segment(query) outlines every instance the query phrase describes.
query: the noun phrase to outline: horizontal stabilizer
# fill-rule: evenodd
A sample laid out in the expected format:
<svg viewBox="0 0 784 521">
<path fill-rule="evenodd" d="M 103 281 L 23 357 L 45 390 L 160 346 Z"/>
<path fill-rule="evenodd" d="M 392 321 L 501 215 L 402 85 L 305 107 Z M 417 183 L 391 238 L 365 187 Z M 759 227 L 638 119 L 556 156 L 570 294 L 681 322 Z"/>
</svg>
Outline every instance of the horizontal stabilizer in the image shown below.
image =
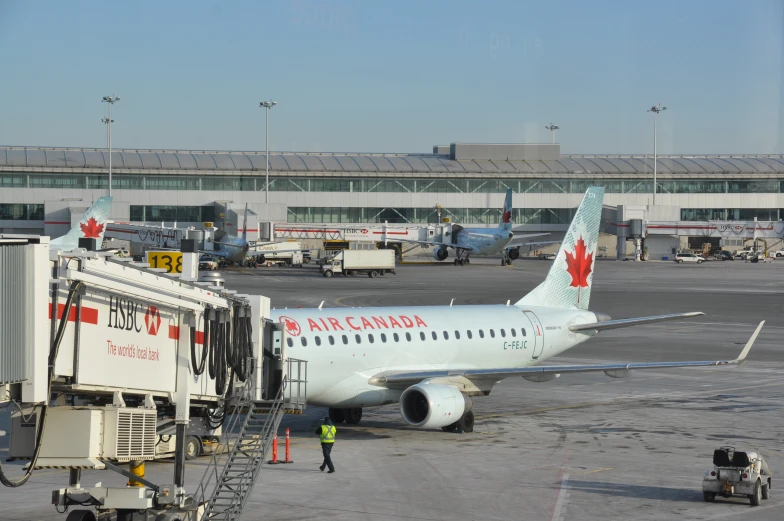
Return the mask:
<svg viewBox="0 0 784 521">
<path fill-rule="evenodd" d="M 651 323 L 688 318 L 704 315 L 704 312 L 691 312 L 687 313 L 671 314 L 647 317 L 612 320 L 585 324 L 569 325 L 569 330 L 573 332 L 592 331 L 601 331 L 634 326 Z"/>
</svg>

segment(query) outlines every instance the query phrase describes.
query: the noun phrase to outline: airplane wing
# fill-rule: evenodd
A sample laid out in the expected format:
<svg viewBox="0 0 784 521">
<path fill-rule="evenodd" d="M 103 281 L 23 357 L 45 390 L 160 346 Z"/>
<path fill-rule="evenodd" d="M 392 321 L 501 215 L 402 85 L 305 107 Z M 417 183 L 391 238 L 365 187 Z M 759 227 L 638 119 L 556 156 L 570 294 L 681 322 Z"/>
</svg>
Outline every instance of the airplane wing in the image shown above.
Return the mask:
<svg viewBox="0 0 784 521">
<path fill-rule="evenodd" d="M 369 379 L 369 384 L 394 389 L 403 389 L 426 380 L 438 378 L 464 378 L 470 381 L 499 381 L 505 378 L 518 376 L 537 381 L 546 381 L 562 374 L 592 372 L 603 372 L 609 376 L 617 378 L 628 376 L 629 371 L 636 370 L 688 367 L 705 367 L 731 365 L 741 366 L 746 363 L 746 358 L 765 321 L 761 321 L 737 358 L 730 360 L 717 360 L 670 362 L 601 364 L 591 365 L 569 365 L 533 366 L 518 368 L 436 370 L 389 372 L 378 373 Z"/>
<path fill-rule="evenodd" d="M 451 248 L 469 251 L 473 251 L 475 249 L 471 246 L 466 244 L 456 243 L 449 243 L 434 241 L 428 241 L 409 239 L 397 239 L 396 237 L 395 241 L 405 242 L 412 243 L 420 244 L 426 246 L 433 246 Z"/>
</svg>

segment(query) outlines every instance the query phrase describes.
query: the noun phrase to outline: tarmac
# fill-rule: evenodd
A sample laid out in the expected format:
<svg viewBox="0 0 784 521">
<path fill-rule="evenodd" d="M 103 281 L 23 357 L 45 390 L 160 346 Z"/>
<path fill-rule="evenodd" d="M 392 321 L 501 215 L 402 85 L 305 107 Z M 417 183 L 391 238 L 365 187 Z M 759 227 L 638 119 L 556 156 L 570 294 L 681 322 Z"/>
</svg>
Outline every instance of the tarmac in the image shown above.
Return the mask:
<svg viewBox="0 0 784 521">
<path fill-rule="evenodd" d="M 606 331 L 550 363 L 582 363 L 728 359 L 736 357 L 761 319 L 767 321 L 744 367 L 638 371 L 625 380 L 598 374 L 569 375 L 547 383 L 533 383 L 518 378 L 501 381 L 488 397 L 475 399 L 476 432 L 463 434 L 417 430 L 402 422 L 396 405 L 366 410 L 359 426 L 339 425 L 333 457 L 338 472 L 331 475 L 319 471 L 320 447 L 313 431 L 327 410 L 313 406 L 302 416 L 285 417 L 280 432 L 291 427 L 293 464 L 264 467 L 242 520 L 557 520 L 708 520 L 741 517 L 745 520 L 779 520 L 784 518 L 784 494 L 778 492 L 778 473 L 784 472 L 784 391 L 782 337 L 784 329 L 784 261 L 767 264 L 711 261 L 701 265 L 677 265 L 671 262 L 625 262 L 597 260 L 590 308 L 619 318 L 691 311 L 707 313 L 695 319 Z M 511 268 L 497 265 L 497 259 L 472 259 L 472 265 L 457 267 L 450 264 L 398 266 L 397 276 L 322 278 L 314 267 L 224 270 L 228 289 L 270 296 L 275 307 L 359 307 L 395 305 L 473 304 L 514 302 L 542 281 L 552 262 L 521 258 Z M 704 503 L 700 486 L 704 470 L 710 470 L 713 449 L 730 444 L 741 450 L 757 449 L 768 461 L 774 476 L 770 499 L 753 508 L 744 497 Z M 67 471 L 42 470 L 20 489 L 0 488 L 1 520 L 65 520 L 50 504 L 51 490 L 67 484 Z M 148 463 L 147 479 L 171 483 L 171 461 Z M 126 480 L 109 472 L 83 472 L 83 483 L 121 484 Z M 208 461 L 206 457 L 187 464 L 187 481 L 197 483 Z M 0 438 L 0 458 L 8 442 Z M 0 413 L 0 430 L 7 428 Z"/>
</svg>

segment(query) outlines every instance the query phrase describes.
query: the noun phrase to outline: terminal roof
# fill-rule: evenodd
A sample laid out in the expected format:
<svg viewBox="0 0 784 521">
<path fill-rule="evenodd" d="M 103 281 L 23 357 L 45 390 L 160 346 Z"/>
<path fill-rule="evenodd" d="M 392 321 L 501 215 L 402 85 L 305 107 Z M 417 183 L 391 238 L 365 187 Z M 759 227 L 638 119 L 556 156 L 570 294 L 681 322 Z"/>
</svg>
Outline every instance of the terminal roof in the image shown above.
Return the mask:
<svg viewBox="0 0 784 521">
<path fill-rule="evenodd" d="M 425 154 L 325 153 L 270 152 L 269 167 L 271 172 L 362 174 L 396 173 L 421 174 L 562 174 L 588 175 L 593 174 L 650 174 L 653 169 L 653 157 L 641 155 L 562 155 L 556 160 L 477 159 L 450 159 L 448 155 Z M 262 172 L 266 169 L 265 152 L 157 150 L 114 149 L 112 155 L 113 168 L 119 171 L 157 171 Z M 108 151 L 104 149 L 86 148 L 10 147 L 0 147 L 0 169 L 69 170 L 104 170 L 108 168 Z M 733 155 L 667 156 L 659 155 L 657 170 L 663 174 L 784 174 L 784 155 Z"/>
</svg>

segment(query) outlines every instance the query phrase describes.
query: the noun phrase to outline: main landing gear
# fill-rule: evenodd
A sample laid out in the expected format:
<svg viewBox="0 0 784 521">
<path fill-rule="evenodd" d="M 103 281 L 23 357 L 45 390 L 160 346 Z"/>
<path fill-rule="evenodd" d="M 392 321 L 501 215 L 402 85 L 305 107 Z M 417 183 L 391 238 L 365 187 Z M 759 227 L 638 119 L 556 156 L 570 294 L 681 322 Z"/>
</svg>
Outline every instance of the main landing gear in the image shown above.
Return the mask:
<svg viewBox="0 0 784 521">
<path fill-rule="evenodd" d="M 333 423 L 337 424 L 345 422 L 350 425 L 355 425 L 360 423 L 362 416 L 362 408 L 356 407 L 358 408 L 329 408 L 329 416 Z"/>
<path fill-rule="evenodd" d="M 469 253 L 463 250 L 458 249 L 456 252 L 456 257 L 454 261 L 454 266 L 462 266 L 465 264 L 470 264 Z"/>
<path fill-rule="evenodd" d="M 468 433 L 473 432 L 474 428 L 474 413 L 471 411 L 467 411 L 458 421 L 446 426 L 442 427 L 443 432 L 461 432 Z"/>
<path fill-rule="evenodd" d="M 512 264 L 511 259 L 510 261 L 509 251 L 505 249 L 501 252 L 502 257 L 501 262 L 502 267 L 503 266 L 507 266 Z"/>
</svg>

